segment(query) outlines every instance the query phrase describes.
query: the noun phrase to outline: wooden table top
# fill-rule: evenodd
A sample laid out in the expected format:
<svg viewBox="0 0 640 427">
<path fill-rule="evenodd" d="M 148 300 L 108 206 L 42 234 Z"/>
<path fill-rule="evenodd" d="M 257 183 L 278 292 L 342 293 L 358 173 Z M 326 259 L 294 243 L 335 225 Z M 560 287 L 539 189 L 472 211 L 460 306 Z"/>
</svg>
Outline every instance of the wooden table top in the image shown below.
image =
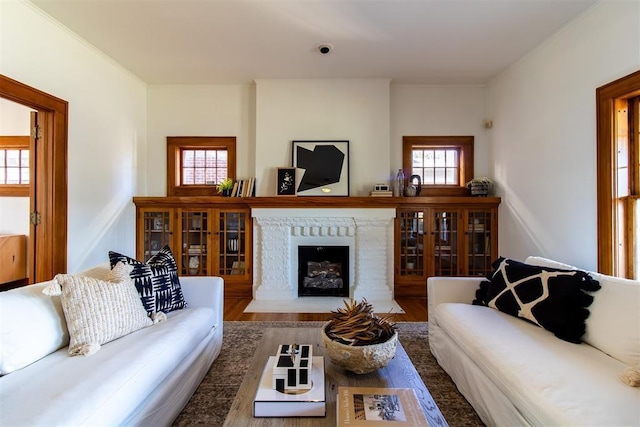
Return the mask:
<svg viewBox="0 0 640 427">
<path fill-rule="evenodd" d="M 336 425 L 336 398 L 339 386 L 364 387 L 414 388 L 424 412 L 431 427 L 448 425 L 440 411 L 399 341 L 395 357 L 386 367 L 369 374 L 359 375 L 345 370 L 333 364 L 328 357 L 325 357 L 325 380 L 326 416 L 309 418 L 253 418 L 253 402 L 264 367 L 269 357 L 275 355 L 279 344 L 296 343 L 314 345 L 313 356 L 326 356 L 319 328 L 267 328 L 258 346 L 251 365 L 238 391 L 223 426 L 253 426 L 260 427 L 283 426 L 308 427 Z"/>
</svg>

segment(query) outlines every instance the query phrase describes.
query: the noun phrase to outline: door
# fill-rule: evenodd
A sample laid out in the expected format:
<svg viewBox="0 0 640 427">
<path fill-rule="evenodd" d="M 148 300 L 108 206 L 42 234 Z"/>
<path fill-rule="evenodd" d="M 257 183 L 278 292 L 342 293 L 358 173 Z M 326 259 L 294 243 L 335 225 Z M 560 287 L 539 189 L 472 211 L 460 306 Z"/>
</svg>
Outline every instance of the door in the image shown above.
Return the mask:
<svg viewBox="0 0 640 427">
<path fill-rule="evenodd" d="M 494 215 L 493 210 L 481 209 L 467 209 L 464 221 L 465 233 L 465 275 L 474 276 L 486 276 L 492 269 L 491 264 L 494 260 L 495 244 Z"/>
<path fill-rule="evenodd" d="M 429 254 L 428 263 L 429 263 L 428 276 L 455 276 L 461 274 L 460 243 L 460 210 L 448 208 L 435 208 L 427 210 L 429 217 L 429 249 L 427 253 Z"/>
<path fill-rule="evenodd" d="M 40 222 L 35 228 L 35 233 L 30 233 L 34 241 L 29 243 L 29 284 L 49 280 L 57 273 L 66 273 L 67 263 L 67 156 L 68 103 L 62 100 L 4 76 L 0 74 L 0 97 L 20 104 L 38 111 L 38 123 L 40 132 L 36 148 L 37 156 L 32 156 L 36 162 L 34 166 L 36 185 L 35 191 L 31 197 L 40 214 Z"/>
<path fill-rule="evenodd" d="M 165 245 L 169 245 L 175 256 L 174 237 L 174 210 L 170 208 L 140 208 L 137 214 L 138 218 L 138 222 L 137 230 L 139 234 L 137 240 L 139 245 L 137 249 L 137 258 L 141 260 L 147 260 L 158 253 Z"/>
<path fill-rule="evenodd" d="M 396 243 L 397 247 L 396 254 L 396 266 L 397 275 L 396 279 L 404 279 L 406 283 L 416 282 L 420 282 L 422 277 L 425 275 L 426 265 L 424 255 L 424 240 L 425 220 L 423 208 L 404 208 L 398 211 L 396 225 Z"/>
<path fill-rule="evenodd" d="M 180 254 L 178 267 L 181 275 L 216 275 L 211 273 L 212 269 L 213 227 L 211 220 L 212 210 L 206 209 L 188 208 L 178 209 L 178 218 L 180 222 L 180 227 L 179 248 L 176 249 Z"/>
<path fill-rule="evenodd" d="M 215 268 L 215 275 L 219 275 L 225 277 L 225 282 L 245 282 L 250 279 L 250 271 L 252 250 L 249 246 L 251 239 L 250 214 L 248 209 L 220 209 L 216 211 L 216 238 L 214 242 L 217 248 L 216 259 L 214 264 Z"/>
</svg>

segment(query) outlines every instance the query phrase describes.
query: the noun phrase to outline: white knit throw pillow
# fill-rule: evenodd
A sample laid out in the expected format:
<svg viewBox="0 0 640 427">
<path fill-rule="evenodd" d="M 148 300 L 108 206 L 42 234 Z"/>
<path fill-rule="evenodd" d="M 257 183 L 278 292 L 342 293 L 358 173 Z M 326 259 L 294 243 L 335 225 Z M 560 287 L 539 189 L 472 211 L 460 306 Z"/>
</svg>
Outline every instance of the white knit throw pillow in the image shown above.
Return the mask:
<svg viewBox="0 0 640 427">
<path fill-rule="evenodd" d="M 100 349 L 100 345 L 108 342 L 153 324 L 143 306 L 135 286 L 128 276 L 127 266 L 123 265 L 117 269 L 124 268 L 122 275 L 116 271 L 113 277 L 125 278 L 125 280 L 112 282 L 90 277 L 64 274 L 59 274 L 54 278 L 61 287 L 61 300 L 70 336 L 69 355 L 91 355 Z"/>
</svg>

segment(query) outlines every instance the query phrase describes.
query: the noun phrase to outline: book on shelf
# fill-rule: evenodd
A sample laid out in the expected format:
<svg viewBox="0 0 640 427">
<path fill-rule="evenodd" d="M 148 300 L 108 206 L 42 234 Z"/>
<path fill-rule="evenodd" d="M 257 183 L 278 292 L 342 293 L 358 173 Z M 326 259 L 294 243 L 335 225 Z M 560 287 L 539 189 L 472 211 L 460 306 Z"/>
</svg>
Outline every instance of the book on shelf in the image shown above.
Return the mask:
<svg viewBox="0 0 640 427">
<path fill-rule="evenodd" d="M 470 223 L 469 222 L 468 227 L 470 231 L 479 232 L 483 232 L 485 231 L 485 227 L 484 224 L 480 224 Z"/>
<path fill-rule="evenodd" d="M 313 356 L 311 375 L 312 389 L 302 393 L 284 393 L 273 389 L 273 368 L 277 360 L 277 356 L 270 356 L 263 371 L 254 400 L 254 417 L 324 417 L 326 413 L 326 405 L 324 375 L 324 358 L 320 356 Z"/>
<path fill-rule="evenodd" d="M 395 426 L 428 427 L 428 422 L 415 392 L 412 388 L 350 387 L 339 387 L 336 404 L 337 410 L 337 427 L 370 426 Z"/>
<path fill-rule="evenodd" d="M 205 250 L 206 252 L 206 245 L 200 245 L 192 244 L 194 245 L 190 245 L 188 249 L 188 253 L 189 255 L 193 255 L 202 254 Z"/>
<path fill-rule="evenodd" d="M 232 265 L 231 271 L 230 274 L 233 275 L 237 275 L 244 274 L 245 262 L 243 261 L 234 261 Z"/>
<path fill-rule="evenodd" d="M 238 180 L 234 185 L 234 188 L 231 194 L 231 197 L 255 197 L 255 177 L 250 177 L 250 178 Z"/>
</svg>

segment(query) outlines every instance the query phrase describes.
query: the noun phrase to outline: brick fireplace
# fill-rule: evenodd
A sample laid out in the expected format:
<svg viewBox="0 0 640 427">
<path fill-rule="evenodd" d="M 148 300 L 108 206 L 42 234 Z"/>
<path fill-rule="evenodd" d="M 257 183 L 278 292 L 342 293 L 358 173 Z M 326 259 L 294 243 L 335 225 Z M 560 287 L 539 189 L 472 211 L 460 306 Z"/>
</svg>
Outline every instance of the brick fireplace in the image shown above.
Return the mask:
<svg viewBox="0 0 640 427">
<path fill-rule="evenodd" d="M 298 297 L 298 246 L 345 246 L 349 248 L 348 291 L 349 297 L 359 299 L 365 298 L 370 301 L 393 301 L 393 220 L 395 216 L 395 208 L 316 208 L 252 208 L 254 232 L 254 281 L 253 296 L 254 300 L 290 300 L 293 304 Z"/>
</svg>

